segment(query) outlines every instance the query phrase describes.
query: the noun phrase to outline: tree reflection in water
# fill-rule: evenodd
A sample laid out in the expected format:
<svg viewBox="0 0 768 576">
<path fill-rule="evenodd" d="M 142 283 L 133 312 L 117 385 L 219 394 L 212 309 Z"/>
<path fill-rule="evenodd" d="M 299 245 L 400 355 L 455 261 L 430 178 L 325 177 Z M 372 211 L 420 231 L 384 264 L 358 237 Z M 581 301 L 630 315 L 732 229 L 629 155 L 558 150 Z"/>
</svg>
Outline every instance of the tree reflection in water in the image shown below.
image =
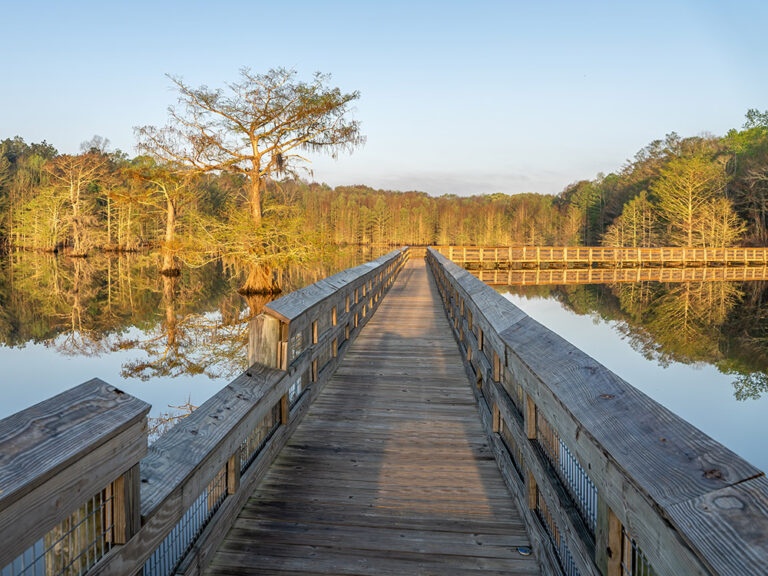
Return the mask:
<svg viewBox="0 0 768 576">
<path fill-rule="evenodd" d="M 722 372 L 733 376 L 734 396 L 739 400 L 757 399 L 768 392 L 768 282 L 695 282 L 673 283 L 649 282 L 608 284 L 506 287 L 502 289 L 522 296 L 551 297 L 576 313 L 614 322 L 617 329 L 633 348 L 647 359 L 666 367 L 675 362 L 687 364 L 712 364 Z"/>
<path fill-rule="evenodd" d="M 213 261 L 199 267 L 185 267 L 179 277 L 159 275 L 157 258 L 144 253 L 96 254 L 86 258 L 69 258 L 46 254 L 19 252 L 0 257 L 0 345 L 18 348 L 20 362 L 24 359 L 23 347 L 28 343 L 42 344 L 59 354 L 75 357 L 106 356 L 119 350 L 122 378 L 149 380 L 156 378 L 202 375 L 228 380 L 246 368 L 248 321 L 277 295 L 242 295 L 237 293 L 250 269 L 250 263 Z M 768 282 L 625 283 L 604 285 L 534 286 L 508 288 L 516 294 L 553 297 L 575 312 L 614 321 L 633 348 L 660 365 L 708 363 L 733 376 L 734 396 L 742 401 L 768 393 Z M 320 255 L 314 264 L 272 272 L 286 293 L 388 251 L 384 249 L 374 251 L 342 250 Z M 182 406 L 187 393 L 167 403 Z M 77 382 L 66 382 L 63 389 Z"/>
<path fill-rule="evenodd" d="M 279 294 L 261 294 L 239 295 L 238 290 L 246 276 L 253 273 L 253 264 L 232 259 L 212 261 L 198 267 L 185 267 L 179 276 L 160 275 L 158 257 L 141 253 L 96 254 L 86 258 L 71 258 L 31 252 L 16 252 L 0 257 L 0 345 L 22 348 L 28 343 L 42 344 L 64 355 L 93 357 L 119 351 L 136 351 L 136 356 L 122 364 L 122 377 L 149 380 L 153 378 L 203 374 L 211 378 L 232 378 L 247 367 L 248 321 Z M 389 249 L 362 252 L 358 248 L 320 253 L 314 263 L 269 272 L 280 285 L 284 294 L 346 268 L 378 256 Z"/>
</svg>

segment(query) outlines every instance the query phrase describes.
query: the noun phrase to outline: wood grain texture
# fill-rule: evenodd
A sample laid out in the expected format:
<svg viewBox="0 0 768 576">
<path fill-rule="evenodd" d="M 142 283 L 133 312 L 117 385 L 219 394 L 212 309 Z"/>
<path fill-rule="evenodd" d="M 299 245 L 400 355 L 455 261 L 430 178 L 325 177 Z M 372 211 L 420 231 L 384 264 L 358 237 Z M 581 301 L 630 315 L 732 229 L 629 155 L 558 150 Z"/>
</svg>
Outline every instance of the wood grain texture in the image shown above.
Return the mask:
<svg viewBox="0 0 768 576">
<path fill-rule="evenodd" d="M 349 348 L 345 358 L 251 498 L 214 557 L 206 574 L 539 574 L 536 558 L 520 556 L 516 547 L 529 544 L 524 525 L 501 478 L 479 420 L 475 400 L 433 283 L 429 279 L 423 262 L 409 262 L 376 313 Z"/>
<path fill-rule="evenodd" d="M 285 373 L 256 363 L 244 374 L 240 376 L 156 441 L 149 449 L 148 456 L 141 461 L 141 512 L 144 519 L 150 516 L 176 491 L 183 493 L 182 508 L 192 504 L 218 470 L 224 466 L 243 440 L 288 389 L 290 382 Z"/>
<path fill-rule="evenodd" d="M 138 463 L 147 451 L 147 430 L 146 417 L 149 405 L 99 380 L 94 379 L 0 421 L 0 542 L 0 566 L 4 566 L 25 549 L 109 484 Z"/>
<path fill-rule="evenodd" d="M 765 574 L 768 569 L 768 537 L 766 533 L 766 519 L 768 515 L 768 479 L 763 475 L 738 484 L 706 494 L 695 499 L 679 504 L 672 508 L 671 513 L 676 523 L 684 528 L 693 545 L 700 550 L 714 571 L 721 574 Z M 712 538 L 712 532 L 717 533 L 717 538 Z"/>
<path fill-rule="evenodd" d="M 70 466 L 87 453 L 108 441 L 146 417 L 150 405 L 121 391 L 98 379 L 93 379 L 15 414 L 0 420 L 0 511 L 65 468 Z"/>
</svg>

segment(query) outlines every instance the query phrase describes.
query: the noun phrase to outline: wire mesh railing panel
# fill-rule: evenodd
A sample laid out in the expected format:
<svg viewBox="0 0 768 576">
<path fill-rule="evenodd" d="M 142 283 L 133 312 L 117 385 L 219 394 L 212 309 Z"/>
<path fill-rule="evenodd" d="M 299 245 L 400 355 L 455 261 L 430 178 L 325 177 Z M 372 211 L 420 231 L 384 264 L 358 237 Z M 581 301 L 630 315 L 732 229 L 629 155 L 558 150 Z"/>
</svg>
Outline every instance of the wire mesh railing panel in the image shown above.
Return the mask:
<svg viewBox="0 0 768 576">
<path fill-rule="evenodd" d="M 305 373 L 297 375 L 289 388 L 287 393 L 289 405 L 292 407 L 299 399 L 310 382 L 309 374 L 305 372 Z M 315 363 L 312 369 L 313 371 L 317 370 L 317 366 Z"/>
<path fill-rule="evenodd" d="M 309 327 L 291 334 L 288 347 L 290 355 L 288 359 L 288 363 L 294 362 L 305 350 L 311 341 L 310 336 L 310 331 Z"/>
<path fill-rule="evenodd" d="M 537 411 L 536 418 L 537 441 L 552 464 L 564 486 L 574 502 L 579 513 L 590 532 L 594 536 L 597 522 L 597 489 L 587 474 L 555 430 L 541 413 Z"/>
<path fill-rule="evenodd" d="M 536 512 L 546 531 L 554 548 L 561 568 L 565 576 L 580 576 L 580 573 L 574 562 L 569 549 L 562 538 L 559 530 L 541 494 L 537 488 L 536 499 Z"/>
<path fill-rule="evenodd" d="M 226 473 L 226 468 L 222 468 L 196 500 L 147 561 L 144 567 L 144 576 L 168 576 L 174 573 L 198 537 L 227 496 Z"/>
<path fill-rule="evenodd" d="M 266 443 L 279 426 L 281 417 L 280 410 L 280 403 L 278 402 L 272 408 L 262 419 L 245 440 L 241 443 L 240 450 L 240 458 L 241 472 L 245 471 L 247 468 L 255 459 L 261 451 Z"/>
<path fill-rule="evenodd" d="M 0 569 L 0 576 L 81 576 L 111 549 L 114 538 L 113 511 L 114 499 L 113 490 L 111 486 L 91 498 L 82 506 L 17 557 L 8 565 Z"/>
<path fill-rule="evenodd" d="M 626 529 L 622 526 L 622 549 L 621 560 L 622 574 L 625 576 L 657 576 L 657 574 L 648 560 Z"/>
</svg>

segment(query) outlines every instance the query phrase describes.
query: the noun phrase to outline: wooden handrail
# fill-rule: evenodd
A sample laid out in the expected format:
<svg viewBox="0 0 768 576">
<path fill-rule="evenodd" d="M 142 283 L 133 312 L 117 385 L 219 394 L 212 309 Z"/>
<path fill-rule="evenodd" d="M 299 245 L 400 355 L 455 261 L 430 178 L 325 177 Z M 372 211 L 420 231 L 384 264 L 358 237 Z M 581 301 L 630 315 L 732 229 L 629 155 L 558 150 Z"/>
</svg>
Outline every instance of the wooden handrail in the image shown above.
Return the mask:
<svg viewBox="0 0 768 576">
<path fill-rule="evenodd" d="M 526 513 L 533 543 L 547 571 L 557 573 L 570 563 L 582 574 L 618 576 L 622 552 L 634 545 L 641 560 L 649 562 L 659 576 L 683 574 L 760 574 L 768 563 L 768 479 L 758 469 L 642 393 L 560 337 L 536 322 L 499 294 L 432 248 L 426 255 L 472 377 L 478 381 L 476 394 L 496 458 L 521 510 Z"/>
<path fill-rule="evenodd" d="M 86 573 L 90 575 L 101 574 L 200 574 L 254 488 L 343 357 L 349 345 L 375 309 L 408 258 L 409 248 L 402 248 L 363 265 L 345 271 L 272 302 L 253 322 L 252 329 L 261 330 L 249 343 L 252 366 L 150 446 L 146 447 L 146 404 L 119 392 L 124 401 L 144 410 L 138 421 L 144 435 L 120 456 L 111 452 L 101 455 L 100 467 L 111 472 L 114 462 L 132 458 L 136 490 L 131 494 L 136 526 Z M 0 515 L 11 470 L 2 465 L 18 457 L 12 443 L 2 444 L 21 415 L 0 421 L 0 503 Z M 2 559 L 13 559 L 30 540 L 18 534 L 18 526 L 0 523 L 4 543 Z M 47 520 L 63 490 L 38 490 L 35 501 Z M 101 415 L 81 405 L 76 417 L 84 421 L 85 430 Z M 22 472 L 26 484 L 39 482 L 38 470 L 26 469 Z M 36 438 L 23 436 L 31 454 L 36 450 Z M 58 442 L 68 443 L 70 435 L 66 430 L 56 436 Z M 195 529 L 179 530 L 181 520 L 195 523 Z M 298 338 L 314 326 L 316 331 L 299 345 Z M 79 452 L 70 458 L 75 466 L 87 457 Z M 170 546 L 169 538 L 177 536 L 189 539 Z M 39 527 L 49 531 L 51 521 Z M 63 394 L 74 394 L 81 386 Z M 359 293 L 356 301 L 347 297 Z M 100 477 L 95 484 L 103 488 Z M 102 383 L 105 390 L 115 390 Z"/>
<path fill-rule="evenodd" d="M 456 263 L 482 265 L 537 264 L 619 265 L 623 264 L 646 265 L 654 265 L 666 263 L 740 263 L 749 265 L 768 264 L 768 247 L 689 248 L 685 247 L 659 247 L 549 246 L 432 246 L 434 250 Z"/>
<path fill-rule="evenodd" d="M 606 268 L 545 268 L 523 269 L 472 269 L 471 273 L 487 284 L 498 286 L 537 285 L 559 285 L 645 282 L 650 281 L 674 283 L 679 282 L 722 282 L 768 280 L 768 266 L 730 266 L 672 267 L 660 266 L 658 267 Z"/>
</svg>

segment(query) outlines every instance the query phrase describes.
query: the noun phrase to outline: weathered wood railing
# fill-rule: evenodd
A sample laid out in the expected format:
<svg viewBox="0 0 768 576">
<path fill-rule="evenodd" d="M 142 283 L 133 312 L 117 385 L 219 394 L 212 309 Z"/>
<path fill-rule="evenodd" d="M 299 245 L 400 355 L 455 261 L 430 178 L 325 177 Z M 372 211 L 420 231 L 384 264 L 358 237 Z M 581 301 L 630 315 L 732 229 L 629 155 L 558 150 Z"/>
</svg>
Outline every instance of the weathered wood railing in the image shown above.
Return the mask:
<svg viewBox="0 0 768 576">
<path fill-rule="evenodd" d="M 705 266 L 674 268 L 662 266 L 656 267 L 610 268 L 563 268 L 505 269 L 472 269 L 471 273 L 487 284 L 501 286 L 530 285 L 621 283 L 631 283 L 652 281 L 657 282 L 726 282 L 768 280 L 768 266 L 721 266 L 717 267 Z"/>
<path fill-rule="evenodd" d="M 139 460 L 147 454 L 147 416 L 150 406 L 98 380 L 92 380 L 0 421 L 0 575 L 5 576 L 69 573 L 77 574 L 93 565 L 114 547 L 125 543 L 138 529 Z M 35 557 L 41 557 L 48 571 L 30 568 Z"/>
<path fill-rule="evenodd" d="M 500 469 L 526 519 L 532 541 L 546 574 L 621 575 L 765 574 L 768 566 L 768 482 L 764 473 L 655 402 L 560 337 L 540 325 L 485 284 L 431 248 L 426 255 L 472 378 L 477 381 L 476 396 Z"/>
<path fill-rule="evenodd" d="M 737 247 L 717 248 L 655 247 L 651 248 L 609 247 L 500 246 L 494 247 L 467 246 L 433 246 L 435 250 L 456 263 L 483 266 L 519 264 L 614 265 L 657 265 L 667 263 L 691 263 L 704 264 L 739 263 L 749 265 L 768 264 L 768 247 L 741 248 Z"/>
<path fill-rule="evenodd" d="M 200 574 L 254 488 L 339 363 L 361 326 L 367 321 L 409 256 L 407 247 L 340 273 L 270 303 L 253 322 L 249 349 L 254 365 L 194 411 L 147 449 L 146 404 L 96 379 L 0 422 L 0 572 L 2 576 L 75 574 L 134 575 Z"/>
</svg>

